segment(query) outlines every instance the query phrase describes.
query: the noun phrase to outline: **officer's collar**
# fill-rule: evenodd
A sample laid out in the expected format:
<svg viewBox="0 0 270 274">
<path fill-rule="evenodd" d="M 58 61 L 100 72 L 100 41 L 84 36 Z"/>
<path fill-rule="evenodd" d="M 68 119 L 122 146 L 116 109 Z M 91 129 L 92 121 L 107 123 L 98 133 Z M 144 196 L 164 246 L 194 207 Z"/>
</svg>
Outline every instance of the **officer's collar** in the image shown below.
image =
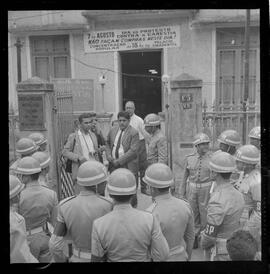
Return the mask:
<svg viewBox="0 0 270 274">
<path fill-rule="evenodd" d="M 127 209 L 132 208 L 131 204 L 127 203 L 124 203 L 120 204 L 115 204 L 113 208 L 114 210 Z"/>
<path fill-rule="evenodd" d="M 96 195 L 96 193 L 92 191 L 88 190 L 81 190 L 79 194 L 79 196 L 95 195 Z"/>
<path fill-rule="evenodd" d="M 40 185 L 40 184 L 38 180 L 34 180 L 36 181 L 29 182 L 25 184 L 25 187 L 37 186 Z"/>
<path fill-rule="evenodd" d="M 170 192 L 163 194 L 161 194 L 155 197 L 155 201 L 158 201 L 168 199 L 172 197 L 172 196 Z"/>
</svg>

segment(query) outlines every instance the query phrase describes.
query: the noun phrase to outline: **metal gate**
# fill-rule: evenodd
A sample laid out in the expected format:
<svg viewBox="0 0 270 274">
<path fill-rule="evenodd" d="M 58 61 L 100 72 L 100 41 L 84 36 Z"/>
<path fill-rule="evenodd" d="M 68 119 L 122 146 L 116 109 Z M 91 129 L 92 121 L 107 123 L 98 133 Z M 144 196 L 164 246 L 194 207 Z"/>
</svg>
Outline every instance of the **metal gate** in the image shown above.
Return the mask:
<svg viewBox="0 0 270 274">
<path fill-rule="evenodd" d="M 71 176 L 71 174 L 65 171 L 65 164 L 66 160 L 62 155 L 62 151 L 65 143 L 70 133 L 74 132 L 73 100 L 72 91 L 69 84 L 63 80 L 55 79 L 51 79 L 51 81 L 54 85 L 55 94 L 56 112 L 56 143 L 58 159 L 57 163 L 58 173 L 58 181 L 60 185 L 58 188 L 60 193 L 60 198 L 61 200 L 74 194 L 73 183 Z"/>
<path fill-rule="evenodd" d="M 211 139 L 211 145 L 213 150 L 218 149 L 218 144 L 217 140 L 222 131 L 229 129 L 233 129 L 237 131 L 240 135 L 241 141 L 244 133 L 248 141 L 248 134 L 251 129 L 256 126 L 260 126 L 260 110 L 258 105 L 247 106 L 246 117 L 247 115 L 246 126 L 246 132 L 243 132 L 244 111 L 242 110 L 242 106 L 240 105 L 228 108 L 224 107 L 213 107 L 213 111 L 207 111 L 207 105 L 205 101 L 203 105 L 203 128 L 205 133 L 208 134 Z"/>
</svg>

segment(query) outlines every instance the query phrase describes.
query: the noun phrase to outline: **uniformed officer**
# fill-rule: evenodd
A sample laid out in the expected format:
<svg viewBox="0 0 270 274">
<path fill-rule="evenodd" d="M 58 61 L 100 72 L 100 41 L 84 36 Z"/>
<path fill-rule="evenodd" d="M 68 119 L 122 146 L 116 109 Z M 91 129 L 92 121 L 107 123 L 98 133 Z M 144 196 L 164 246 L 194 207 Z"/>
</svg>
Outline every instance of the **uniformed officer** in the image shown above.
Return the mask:
<svg viewBox="0 0 270 274">
<path fill-rule="evenodd" d="M 27 156 L 31 156 L 34 152 L 38 150 L 38 147 L 32 139 L 28 138 L 20 138 L 16 144 L 16 151 L 18 155 L 18 159 L 10 165 L 10 174 L 16 175 L 15 171 L 20 160 L 21 159 Z"/>
<path fill-rule="evenodd" d="M 171 170 L 167 165 L 160 163 L 155 163 L 148 167 L 145 173 L 144 181 L 149 185 L 151 194 L 155 201 L 147 210 L 153 214 L 158 220 L 160 224 L 162 232 L 168 243 L 170 249 L 170 253 L 167 261 L 186 261 L 191 259 L 192 249 L 195 237 L 193 212 L 187 200 L 182 199 L 178 199 L 172 196 L 170 192 L 170 186 L 174 184 L 173 174 Z"/>
<path fill-rule="evenodd" d="M 69 235 L 73 243 L 73 254 L 69 262 L 91 262 L 91 239 L 92 227 L 94 220 L 106 214 L 112 210 L 113 204 L 111 200 L 105 197 L 98 195 L 98 188 L 103 186 L 107 180 L 107 171 L 105 166 L 99 162 L 94 160 L 90 160 L 85 162 L 79 167 L 77 175 L 77 182 L 81 189 L 80 193 L 76 196 L 69 197 L 60 202 L 59 207 L 59 212 L 55 229 L 50 241 L 50 249 L 53 254 L 61 257 L 62 248 L 59 244 L 60 240 L 59 237 Z M 55 261 L 57 261 L 56 256 L 54 256 Z"/>
<path fill-rule="evenodd" d="M 199 133 L 194 136 L 193 144 L 197 150 L 193 154 L 187 155 L 185 160 L 184 167 L 184 171 L 183 180 L 179 190 L 180 197 L 187 198 L 192 208 L 194 214 L 195 230 L 195 235 L 194 248 L 198 248 L 198 236 L 200 233 L 200 231 L 204 229 L 206 224 L 206 207 L 210 197 L 210 190 L 212 182 L 210 175 L 209 161 L 212 154 L 209 150 L 210 139 L 205 133 Z"/>
<path fill-rule="evenodd" d="M 222 132 L 218 138 L 219 146 L 220 150 L 228 153 L 232 155 L 234 155 L 238 146 L 240 145 L 240 136 L 238 132 L 234 130 L 230 130 L 230 129 Z"/>
<path fill-rule="evenodd" d="M 259 253 L 261 249 L 261 175 L 260 170 L 257 169 L 256 166 L 260 159 L 260 152 L 255 146 L 251 145 L 244 145 L 237 150 L 236 155 L 236 163 L 239 170 L 244 172 L 244 177 L 239 186 L 239 191 L 243 194 L 245 201 L 245 208 L 244 215 L 242 215 L 243 228 L 251 233 L 258 243 Z"/>
<path fill-rule="evenodd" d="M 15 211 L 16 206 L 13 206 L 19 203 L 20 196 L 20 192 L 23 190 L 24 186 L 21 182 L 17 177 L 13 175 L 9 175 L 10 201 L 10 259 L 10 263 L 38 263 L 38 260 L 34 257 L 30 251 L 27 241 L 26 232 L 25 221 L 23 217 Z"/>
<path fill-rule="evenodd" d="M 94 221 L 92 235 L 92 261 L 122 262 L 129 261 L 158 261 L 165 261 L 169 254 L 169 246 L 161 231 L 160 226 L 156 218 L 151 213 L 142 211 L 132 207 L 130 202 L 134 193 L 136 193 L 136 180 L 132 172 L 124 168 L 119 168 L 112 172 L 110 175 L 107 187 L 109 193 L 115 203 L 113 211 Z"/>
<path fill-rule="evenodd" d="M 226 242 L 227 240 L 233 232 L 240 228 L 240 218 L 244 208 L 244 200 L 242 195 L 234 188 L 230 182 L 231 173 L 235 170 L 236 166 L 234 158 L 228 153 L 220 151 L 221 152 L 214 153 L 210 160 L 209 164 L 212 172 L 212 178 L 215 178 L 217 186 L 212 194 L 207 207 L 207 223 L 205 228 L 201 234 L 201 246 L 206 252 L 204 253 L 210 252 L 210 260 L 219 261 L 229 260 L 228 252 L 226 246 Z"/>
<path fill-rule="evenodd" d="M 38 181 L 41 170 L 39 162 L 32 157 L 27 156 L 21 159 L 15 172 L 22 177 L 22 181 L 26 186 L 21 193 L 19 207 L 19 213 L 24 217 L 26 222 L 27 238 L 28 239 L 31 252 L 40 262 L 50 262 L 51 258 L 48 243 L 50 238 L 50 234 L 47 222 L 49 222 L 53 227 L 56 220 L 58 200 L 55 192 L 47 187 L 40 185 Z"/>
<path fill-rule="evenodd" d="M 255 126 L 257 127 L 252 128 L 248 135 L 250 142 L 250 144 L 255 146 L 260 152 L 261 150 L 261 139 L 260 126 Z"/>
<path fill-rule="evenodd" d="M 161 123 L 160 120 L 159 116 L 157 114 L 151 113 L 146 116 L 144 120 L 145 131 L 150 134 L 150 137 L 148 141 L 147 158 L 147 166 L 148 166 L 154 163 L 161 163 L 168 164 L 168 159 L 167 142 L 166 138 L 162 132 L 160 128 Z M 141 192 L 145 194 L 150 194 L 146 192 L 147 186 L 146 184 L 142 179 L 141 184 Z"/>
<path fill-rule="evenodd" d="M 52 180 L 49 179 L 49 172 L 50 156 L 47 152 L 40 151 L 36 151 L 32 156 L 34 158 L 39 161 L 41 168 L 41 172 L 38 180 L 40 184 L 46 186 L 50 188 L 52 188 Z"/>
<path fill-rule="evenodd" d="M 223 151 L 228 153 L 231 155 L 235 155 L 237 148 L 240 144 L 241 143 L 240 138 L 240 136 L 237 131 L 229 129 L 222 132 L 218 138 L 219 146 L 220 150 L 217 151 Z M 243 175 L 243 174 L 236 169 L 233 173 L 232 171 L 231 180 L 231 181 L 233 185 L 238 183 L 241 179 Z M 213 182 L 210 191 L 210 195 L 214 190 L 215 186 L 215 182 Z"/>
<path fill-rule="evenodd" d="M 33 132 L 35 133 L 32 133 L 27 137 L 33 140 L 36 144 L 38 147 L 38 151 L 46 151 L 47 149 L 47 140 L 42 133 L 38 132 Z"/>
</svg>

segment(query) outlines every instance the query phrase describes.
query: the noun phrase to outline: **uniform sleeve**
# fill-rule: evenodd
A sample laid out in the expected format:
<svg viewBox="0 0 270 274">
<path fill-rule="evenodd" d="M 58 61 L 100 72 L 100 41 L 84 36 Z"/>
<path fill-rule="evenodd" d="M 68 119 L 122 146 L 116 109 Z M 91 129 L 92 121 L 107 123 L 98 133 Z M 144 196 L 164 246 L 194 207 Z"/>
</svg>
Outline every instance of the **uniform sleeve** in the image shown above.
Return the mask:
<svg viewBox="0 0 270 274">
<path fill-rule="evenodd" d="M 167 165 L 168 163 L 168 157 L 167 144 L 166 137 L 163 136 L 157 143 L 158 153 L 158 161 L 159 163 L 163 163 Z"/>
<path fill-rule="evenodd" d="M 26 235 L 26 231 L 24 219 L 22 219 L 14 225 L 14 221 L 11 221 L 10 228 L 10 262 L 13 263 L 38 263 L 38 261 L 32 254 L 28 245 Z"/>
<path fill-rule="evenodd" d="M 187 156 L 184 161 L 184 169 L 183 167 L 184 172 L 182 182 L 180 186 L 179 187 L 179 191 L 178 191 L 181 196 L 185 197 L 186 195 L 186 191 L 187 179 L 189 175 L 189 171 L 187 167 L 188 165 L 188 161 Z"/>
<path fill-rule="evenodd" d="M 54 226 L 57 220 L 58 210 L 58 200 L 56 192 L 54 192 L 53 195 L 53 199 L 52 204 L 53 202 L 52 207 L 53 205 L 52 209 L 50 221 L 50 223 Z"/>
<path fill-rule="evenodd" d="M 66 143 L 64 146 L 63 153 L 62 151 L 63 156 L 64 156 L 69 159 L 75 162 L 77 162 L 79 157 L 80 156 L 72 151 L 73 147 L 73 143 L 75 147 L 76 143 L 76 140 L 74 144 L 74 139 L 76 138 L 75 133 L 71 133 L 73 134 L 70 134 Z"/>
<path fill-rule="evenodd" d="M 195 237 L 195 233 L 194 222 L 193 212 L 191 211 L 188 222 L 184 235 L 184 239 L 186 243 L 186 248 L 188 256 L 188 260 L 192 259 L 191 258 L 192 251 Z"/>
<path fill-rule="evenodd" d="M 91 243 L 91 252 L 94 256 L 102 258 L 105 254 L 105 251 L 103 247 L 99 236 L 98 231 L 96 224 L 96 222 L 94 221 L 92 230 Z"/>
<path fill-rule="evenodd" d="M 62 209 L 60 205 L 58 207 L 58 211 L 57 220 L 58 222 L 65 223 L 65 222 Z"/>
<path fill-rule="evenodd" d="M 207 215 L 207 222 L 206 227 L 202 233 L 202 235 L 201 244 L 203 249 L 207 249 L 215 244 L 215 242 L 217 234 L 219 227 L 222 223 L 225 215 L 224 208 L 220 202 L 219 201 L 218 196 L 213 196 L 214 199 L 210 199 L 208 206 Z"/>
<path fill-rule="evenodd" d="M 156 218 L 153 215 L 152 239 L 151 244 L 151 250 L 150 250 L 153 261 L 166 261 L 169 255 L 169 247 L 167 241 L 163 235 L 159 224 Z"/>
</svg>

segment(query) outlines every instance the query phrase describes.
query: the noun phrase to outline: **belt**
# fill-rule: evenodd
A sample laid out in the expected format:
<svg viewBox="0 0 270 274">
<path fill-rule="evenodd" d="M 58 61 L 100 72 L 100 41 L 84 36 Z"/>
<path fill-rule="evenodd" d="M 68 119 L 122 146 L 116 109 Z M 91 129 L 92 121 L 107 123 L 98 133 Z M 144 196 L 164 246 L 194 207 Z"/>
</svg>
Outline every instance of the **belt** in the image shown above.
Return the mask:
<svg viewBox="0 0 270 274">
<path fill-rule="evenodd" d="M 201 183 L 188 182 L 191 183 L 189 184 L 197 188 L 210 187 L 212 185 L 212 181 L 209 182 Z"/>
<path fill-rule="evenodd" d="M 29 230 L 27 230 L 27 236 L 34 234 L 36 234 L 44 231 L 45 233 L 46 231 L 44 227 L 39 227 Z"/>
<path fill-rule="evenodd" d="M 91 257 L 91 253 L 89 252 L 84 252 L 79 249 L 77 249 L 73 247 L 73 255 L 77 256 L 78 258 L 89 259 L 90 261 Z"/>
</svg>

